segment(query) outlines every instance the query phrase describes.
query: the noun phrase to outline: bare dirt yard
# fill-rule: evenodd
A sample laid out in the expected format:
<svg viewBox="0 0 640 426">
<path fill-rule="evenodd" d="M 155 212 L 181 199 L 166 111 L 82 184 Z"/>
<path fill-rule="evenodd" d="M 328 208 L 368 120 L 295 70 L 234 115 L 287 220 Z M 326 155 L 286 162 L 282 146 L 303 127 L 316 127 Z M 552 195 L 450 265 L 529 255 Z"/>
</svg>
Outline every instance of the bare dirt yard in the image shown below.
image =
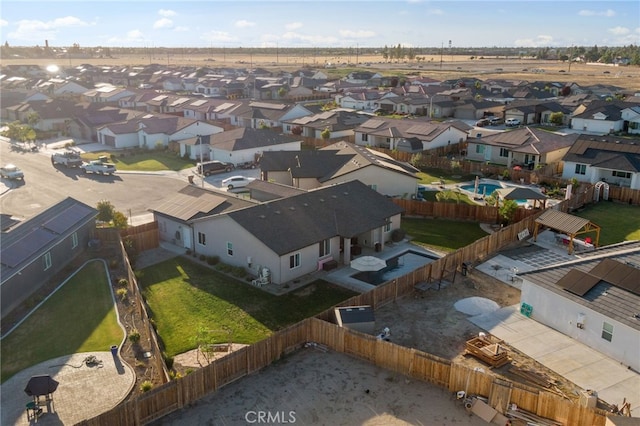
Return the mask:
<svg viewBox="0 0 640 426">
<path fill-rule="evenodd" d="M 487 425 L 480 418 L 468 412 L 458 400 L 447 390 L 428 383 L 412 380 L 400 374 L 385 370 L 346 355 L 309 347 L 293 353 L 259 372 L 222 388 L 218 392 L 205 397 L 193 406 L 160 419 L 153 425 L 243 425 L 255 423 L 269 424 L 374 425 L 386 426 L 403 425 L 465 425 L 474 426 Z"/>
</svg>

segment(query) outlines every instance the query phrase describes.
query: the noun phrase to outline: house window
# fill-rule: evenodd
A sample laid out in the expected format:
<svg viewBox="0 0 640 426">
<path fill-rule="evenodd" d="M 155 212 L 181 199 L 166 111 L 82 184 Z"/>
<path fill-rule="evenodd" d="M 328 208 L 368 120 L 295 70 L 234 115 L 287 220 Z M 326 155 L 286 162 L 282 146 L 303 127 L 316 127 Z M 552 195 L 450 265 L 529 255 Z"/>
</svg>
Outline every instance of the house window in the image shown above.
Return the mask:
<svg viewBox="0 0 640 426">
<path fill-rule="evenodd" d="M 201 245 L 206 245 L 206 234 L 202 233 L 203 232 L 198 232 L 198 243 Z"/>
<path fill-rule="evenodd" d="M 476 145 L 475 150 L 476 153 L 479 154 L 484 154 L 485 148 L 485 146 L 483 145 Z"/>
<path fill-rule="evenodd" d="M 233 244 L 231 242 L 227 242 L 227 253 L 229 256 L 233 256 Z"/>
<path fill-rule="evenodd" d="M 502 157 L 508 157 L 509 153 L 509 151 L 505 148 L 501 148 L 500 151 L 499 156 Z"/>
<path fill-rule="evenodd" d="M 300 253 L 296 253 L 296 254 L 290 256 L 290 269 L 292 269 L 296 268 L 300 266 Z"/>
<path fill-rule="evenodd" d="M 367 142 L 368 140 L 368 134 L 363 134 L 361 135 L 361 139 L 363 142 Z"/>
<path fill-rule="evenodd" d="M 44 266 L 44 270 L 48 270 L 52 265 L 51 253 L 49 252 L 48 252 L 44 255 L 43 260 Z"/>
<path fill-rule="evenodd" d="M 576 164 L 575 169 L 575 174 L 584 175 L 586 174 L 586 165 L 584 164 Z"/>
<path fill-rule="evenodd" d="M 612 176 L 615 177 L 619 177 L 629 179 L 631 178 L 631 173 L 629 172 L 616 171 L 612 171 Z"/>
<path fill-rule="evenodd" d="M 373 184 L 369 185 L 371 189 L 375 190 L 376 192 L 377 190 L 377 186 L 376 184 Z"/>
<path fill-rule="evenodd" d="M 326 240 L 320 242 L 319 245 L 319 257 L 322 257 L 330 254 L 331 252 L 331 248 L 330 239 L 326 239 Z"/>
<path fill-rule="evenodd" d="M 291 125 L 286 125 L 286 132 L 290 133 L 291 131 Z"/>
<path fill-rule="evenodd" d="M 77 232 L 74 232 L 71 237 L 72 241 L 72 249 L 75 249 L 78 245 L 78 237 Z"/>
<path fill-rule="evenodd" d="M 391 220 L 387 220 L 384 227 L 384 232 L 390 232 L 391 230 Z"/>
<path fill-rule="evenodd" d="M 603 326 L 602 333 L 601 337 L 606 340 L 610 342 L 612 341 L 613 333 L 613 325 L 606 322 L 603 322 Z"/>
</svg>

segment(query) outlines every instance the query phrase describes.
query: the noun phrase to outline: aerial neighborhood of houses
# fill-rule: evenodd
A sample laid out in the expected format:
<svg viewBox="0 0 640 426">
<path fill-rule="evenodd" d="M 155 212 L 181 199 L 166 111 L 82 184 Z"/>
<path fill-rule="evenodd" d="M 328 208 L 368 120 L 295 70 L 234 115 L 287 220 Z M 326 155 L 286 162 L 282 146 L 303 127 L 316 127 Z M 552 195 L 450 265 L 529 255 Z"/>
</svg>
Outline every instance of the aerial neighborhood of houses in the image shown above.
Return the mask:
<svg viewBox="0 0 640 426">
<path fill-rule="evenodd" d="M 3 65 L 0 74 L 3 122 L 30 122 L 40 132 L 75 140 L 76 145 L 98 144 L 111 151 L 163 149 L 192 162 L 203 176 L 238 168 L 256 168 L 257 178 L 224 180 L 224 188 L 205 187 L 185 180 L 184 187 L 148 209 L 158 227 L 158 239 L 195 255 L 220 258 L 232 266 L 248 269 L 256 286 L 292 284 L 314 273 L 348 265 L 361 254 L 377 254 L 396 244 L 407 203 L 420 204 L 420 158 L 434 155 L 446 162 L 465 161 L 483 167 L 501 168 L 511 173 L 553 169 L 558 180 L 594 186 L 594 197 L 606 198 L 616 189 L 640 192 L 640 93 L 602 84 L 587 86 L 568 81 L 535 81 L 465 78 L 441 81 L 424 76 L 388 77 L 372 71 L 355 71 L 340 79 L 330 79 L 323 69 L 272 72 L 266 69 L 167 67 L 157 64 L 129 67 L 83 65 L 61 69 L 54 79 L 38 66 Z M 573 241 L 589 225 L 551 207 L 535 223 L 569 236 L 569 251 L 589 246 L 594 255 L 521 273 L 522 306 L 535 306 L 535 319 L 597 349 L 635 371 L 640 371 L 640 242 L 631 241 L 599 249 L 596 243 Z M 91 244 L 97 210 L 70 197 L 2 234 L 2 318 L 26 300 L 39 288 L 44 258 L 46 275 L 62 270 L 79 251 Z M 118 173 L 114 165 L 99 159 L 84 164 L 71 149 L 51 156 L 51 163 L 98 175 Z M 573 325 L 586 320 L 607 324 L 607 338 L 583 333 Z M 592 288 L 608 297 L 584 297 Z M 638 195 L 626 195 L 629 204 L 640 203 Z M 614 328 L 618 338 L 613 346 L 609 335 Z M 373 286 L 350 286 L 361 293 Z M 561 216 L 543 216 L 551 211 Z"/>
</svg>

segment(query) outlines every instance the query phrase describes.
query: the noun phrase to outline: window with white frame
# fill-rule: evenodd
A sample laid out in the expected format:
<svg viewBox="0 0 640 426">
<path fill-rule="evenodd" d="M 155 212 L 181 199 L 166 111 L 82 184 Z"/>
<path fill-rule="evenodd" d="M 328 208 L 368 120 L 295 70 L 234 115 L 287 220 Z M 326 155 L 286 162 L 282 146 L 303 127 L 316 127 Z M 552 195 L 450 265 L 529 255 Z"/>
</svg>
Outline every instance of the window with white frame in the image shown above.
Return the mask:
<svg viewBox="0 0 640 426">
<path fill-rule="evenodd" d="M 203 246 L 206 245 L 206 234 L 205 234 L 202 232 L 198 232 L 198 243 Z"/>
<path fill-rule="evenodd" d="M 505 157 L 505 158 L 509 156 L 509 152 L 508 149 L 504 148 L 501 148 L 500 151 L 499 156 L 501 157 Z"/>
<path fill-rule="evenodd" d="M 478 154 L 484 154 L 485 148 L 485 146 L 483 145 L 476 145 L 475 148 L 475 152 Z"/>
<path fill-rule="evenodd" d="M 43 257 L 44 270 L 48 270 L 52 265 L 51 253 L 49 252 L 47 252 Z"/>
<path fill-rule="evenodd" d="M 301 258 L 300 253 L 297 253 L 290 256 L 290 269 L 293 269 L 299 267 L 301 263 Z"/>
<path fill-rule="evenodd" d="M 78 245 L 78 237 L 77 232 L 74 232 L 71 237 L 72 243 L 72 249 L 75 249 Z"/>
<path fill-rule="evenodd" d="M 391 220 L 387 220 L 385 224 L 384 231 L 385 232 L 390 232 L 391 230 Z"/>
<path fill-rule="evenodd" d="M 231 242 L 227 242 L 227 253 L 229 256 L 233 256 L 233 244 Z"/>
<path fill-rule="evenodd" d="M 576 164 L 575 169 L 575 174 L 584 175 L 586 174 L 586 165 L 584 164 Z"/>
<path fill-rule="evenodd" d="M 368 134 L 364 133 L 361 136 L 361 140 L 365 142 L 368 141 Z"/>
<path fill-rule="evenodd" d="M 329 239 L 325 239 L 319 243 L 319 257 L 322 257 L 331 254 L 331 240 Z"/>
<path fill-rule="evenodd" d="M 617 177 L 629 179 L 631 178 L 631 174 L 630 172 L 616 171 L 612 171 L 612 175 L 613 177 Z"/>
<path fill-rule="evenodd" d="M 601 337 L 606 340 L 610 342 L 612 341 L 613 333 L 613 325 L 603 321 L 603 325 Z"/>
</svg>

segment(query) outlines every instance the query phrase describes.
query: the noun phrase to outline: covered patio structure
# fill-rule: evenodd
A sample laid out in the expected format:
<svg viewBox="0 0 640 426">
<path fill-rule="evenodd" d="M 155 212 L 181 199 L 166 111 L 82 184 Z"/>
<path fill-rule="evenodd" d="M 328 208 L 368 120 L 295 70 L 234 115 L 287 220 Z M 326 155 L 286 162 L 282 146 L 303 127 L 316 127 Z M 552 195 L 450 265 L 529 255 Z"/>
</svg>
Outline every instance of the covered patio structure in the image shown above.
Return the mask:
<svg viewBox="0 0 640 426">
<path fill-rule="evenodd" d="M 546 209 L 546 204 L 547 196 L 541 193 L 528 188 L 516 187 L 511 187 L 507 188 L 498 189 L 497 191 L 501 200 L 526 200 L 528 201 L 533 200 L 533 208 L 539 208 Z"/>
<path fill-rule="evenodd" d="M 549 228 L 564 234 L 566 237 L 568 253 L 573 254 L 576 242 L 585 248 L 594 248 L 599 246 L 600 227 L 587 219 L 550 209 L 546 211 L 539 216 L 535 221 L 533 236 L 534 241 L 537 241 L 537 236 L 541 226 Z M 596 232 L 595 240 L 593 241 L 589 238 L 582 240 L 575 239 L 577 235 Z"/>
</svg>

